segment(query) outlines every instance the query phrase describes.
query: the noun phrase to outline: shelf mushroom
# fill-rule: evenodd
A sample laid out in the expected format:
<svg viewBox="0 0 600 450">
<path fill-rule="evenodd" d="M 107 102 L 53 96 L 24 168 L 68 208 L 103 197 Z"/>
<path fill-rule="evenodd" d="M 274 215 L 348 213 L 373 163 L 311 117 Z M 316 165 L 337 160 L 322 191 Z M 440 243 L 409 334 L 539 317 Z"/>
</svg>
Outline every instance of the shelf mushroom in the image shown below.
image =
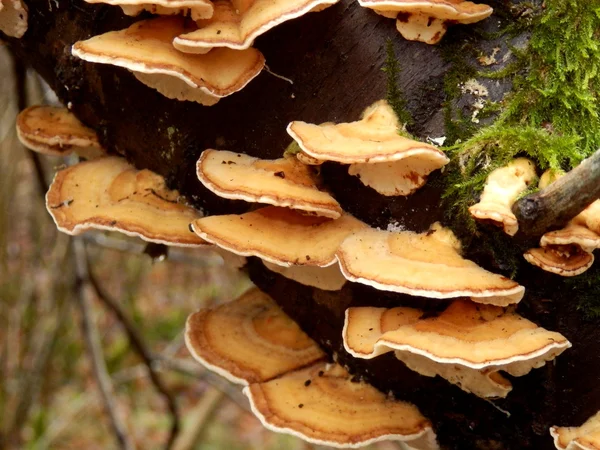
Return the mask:
<svg viewBox="0 0 600 450">
<path fill-rule="evenodd" d="M 190 53 L 208 53 L 212 48 L 225 47 L 238 50 L 247 49 L 253 45 L 255 39 L 272 28 L 286 21 L 300 17 L 309 12 L 320 10 L 338 2 L 340 0 L 215 0 L 214 5 L 214 15 L 209 19 L 197 21 L 199 28 L 193 31 L 181 34 L 174 39 L 173 44 L 180 51 Z"/>
<path fill-rule="evenodd" d="M 338 202 L 328 193 L 318 188 L 319 181 L 312 168 L 300 163 L 296 158 L 282 158 L 275 160 L 263 160 L 239 153 L 209 149 L 204 151 L 197 163 L 197 175 L 201 182 L 210 190 L 221 197 L 231 199 L 262 203 L 289 208 L 329 218 L 336 219 L 342 215 L 342 209 Z"/>
<path fill-rule="evenodd" d="M 254 287 L 232 302 L 192 314 L 186 323 L 185 341 L 189 350 L 198 362 L 237 384 L 245 385 L 244 392 L 249 398 L 253 412 L 266 427 L 274 431 L 292 434 L 306 441 L 346 448 L 360 447 L 376 441 L 391 440 L 418 442 L 420 450 L 438 450 L 436 438 L 429 421 L 411 404 L 394 400 L 364 382 L 353 382 L 350 375 L 341 367 L 324 362 L 326 355 L 267 295 Z"/>
<path fill-rule="evenodd" d="M 244 393 L 250 400 L 252 410 L 268 429 L 293 435 L 315 444 L 341 448 L 355 448 L 386 440 L 400 441 L 410 445 L 418 441 L 420 450 L 439 450 L 431 424 L 413 405 L 390 398 L 365 382 L 355 382 L 347 371 L 340 366 L 319 363 L 302 370 L 291 372 L 268 382 L 252 384 L 244 389 Z"/>
<path fill-rule="evenodd" d="M 105 155 L 106 151 L 100 146 L 96 133 L 91 129 L 85 126 L 66 108 L 39 105 L 27 108 L 18 114 L 16 124 L 17 136 L 22 144 L 30 149 L 43 154 L 55 156 L 65 156 L 74 153 L 87 159 L 93 159 Z"/>
<path fill-rule="evenodd" d="M 166 187 L 164 178 L 148 170 L 137 170 L 120 157 L 105 157 L 90 161 L 82 162 L 57 172 L 46 196 L 46 205 L 59 230 L 71 235 L 76 235 L 91 229 L 118 231 L 131 236 L 136 236 L 146 241 L 175 246 L 194 247 L 209 245 L 189 230 L 189 223 L 200 216 L 196 210 L 179 202 L 179 193 Z"/>
<path fill-rule="evenodd" d="M 342 272 L 348 280 L 372 286 L 378 289 L 418 296 L 443 299 L 469 296 L 474 302 L 502 306 L 518 303 L 524 295 L 524 287 L 512 280 L 485 270 L 472 261 L 464 259 L 460 254 L 460 243 L 451 231 L 435 223 L 427 233 L 417 233 L 408 231 L 390 232 L 367 228 L 356 232 L 343 241 L 337 253 Z"/>
<path fill-rule="evenodd" d="M 212 2 L 208 0 L 84 0 L 88 3 L 93 4 L 106 4 L 120 6 L 126 15 L 136 16 L 143 11 L 147 11 L 153 14 L 164 15 L 175 15 L 182 14 L 186 15 L 189 13 L 190 17 L 194 20 L 208 19 L 213 16 L 214 11 L 214 7 Z"/>
<path fill-rule="evenodd" d="M 187 347 L 196 360 L 209 369 L 218 373 L 234 383 L 246 385 L 253 383 L 267 381 L 290 371 L 295 370 L 325 359 L 326 355 L 277 305 L 269 296 L 258 289 L 252 288 L 237 299 L 212 309 L 203 309 L 189 316 L 186 324 L 185 339 Z"/>
<path fill-rule="evenodd" d="M 487 5 L 474 3 L 462 0 L 358 0 L 361 6 L 368 8 L 385 17 L 396 19 L 396 26 L 401 35 L 407 40 L 423 42 L 429 44 L 435 44 L 439 42 L 446 32 L 449 25 L 456 24 L 470 24 L 484 20 L 493 13 L 493 8 Z"/>
<path fill-rule="evenodd" d="M 351 234 L 367 226 L 363 223 L 345 212 L 339 219 L 333 220 L 315 216 L 307 216 L 290 209 L 268 206 L 244 214 L 203 217 L 194 221 L 191 226 L 194 231 L 203 239 L 233 253 L 243 256 L 256 256 L 266 261 L 285 267 L 296 265 L 326 267 L 336 263 L 336 252 L 342 241 Z"/>
<path fill-rule="evenodd" d="M 436 317 L 425 317 L 423 311 L 414 308 L 400 307 L 390 309 L 370 307 L 349 308 L 346 312 L 343 334 L 344 347 L 352 356 L 363 359 L 371 359 L 394 350 L 396 357 L 413 370 L 425 376 L 438 375 L 466 390 L 482 397 L 505 397 L 511 389 L 510 383 L 497 372 L 504 371 L 514 376 L 522 376 L 554 359 L 572 345 L 559 333 L 548 331 L 516 314 L 495 306 L 481 305 L 465 300 L 456 300 Z"/>
<path fill-rule="evenodd" d="M 526 158 L 517 158 L 504 167 L 498 168 L 491 172 L 486 181 L 480 201 L 468 209 L 471 215 L 478 220 L 490 222 L 502 228 L 507 235 L 514 236 L 518 231 L 518 221 L 511 208 L 517 199 L 537 177 L 534 163 Z"/>
<path fill-rule="evenodd" d="M 264 265 L 270 270 L 283 276 L 304 285 L 318 288 L 327 291 L 340 291 L 347 281 L 341 272 L 338 263 L 327 267 L 309 266 L 298 266 L 294 265 L 289 267 L 284 267 L 264 260 Z"/>
<path fill-rule="evenodd" d="M 594 256 L 592 252 L 600 247 L 600 201 L 597 200 L 569 222 L 565 228 L 545 233 L 540 240 L 540 248 L 529 249 L 523 256 L 530 263 L 546 271 L 566 277 L 580 275 L 589 269 L 594 264 Z M 540 178 L 540 188 L 545 188 L 559 175 L 548 171 Z"/>
<path fill-rule="evenodd" d="M 550 433 L 553 438 L 556 448 L 560 450 L 598 450 L 600 447 L 600 411 L 579 427 L 557 427 L 555 426 L 550 429 Z"/>
<path fill-rule="evenodd" d="M 22 0 L 0 0 L 0 31 L 10 37 L 20 38 L 24 35 L 28 28 L 28 13 L 26 5 L 24 4 Z"/>
<path fill-rule="evenodd" d="M 179 17 L 162 17 L 138 22 L 123 30 L 110 32 L 74 43 L 71 54 L 86 61 L 118 66 L 130 70 L 138 80 L 169 98 L 197 102 L 208 106 L 213 105 L 221 99 L 242 89 L 262 71 L 265 62 L 264 57 L 258 50 L 251 48 L 241 51 L 222 48 L 205 55 L 192 55 L 179 52 L 172 45 L 173 38 L 185 30 L 184 18 Z"/>
<path fill-rule="evenodd" d="M 383 100 L 375 103 L 364 111 L 361 120 L 349 123 L 316 125 L 298 121 L 291 122 L 286 130 L 298 144 L 301 150 L 297 157 L 305 163 L 319 164 L 325 161 L 332 161 L 349 165 L 349 174 L 359 177 L 362 183 L 387 196 L 409 195 L 425 184 L 428 174 L 443 167 L 450 161 L 445 154 L 434 146 L 416 141 L 400 135 L 400 126 L 397 117 L 389 104 Z"/>
</svg>

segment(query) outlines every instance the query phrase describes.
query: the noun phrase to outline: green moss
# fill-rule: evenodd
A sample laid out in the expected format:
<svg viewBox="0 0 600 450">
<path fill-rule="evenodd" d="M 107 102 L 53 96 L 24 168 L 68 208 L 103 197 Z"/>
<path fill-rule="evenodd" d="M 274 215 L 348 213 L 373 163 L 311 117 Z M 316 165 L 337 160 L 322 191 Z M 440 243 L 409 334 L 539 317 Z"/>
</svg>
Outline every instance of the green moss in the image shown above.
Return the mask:
<svg viewBox="0 0 600 450">
<path fill-rule="evenodd" d="M 537 16 L 528 16 L 526 22 L 531 30 L 531 39 L 527 50 L 513 49 L 516 61 L 500 72 L 488 73 L 477 71 L 464 62 L 452 61 L 458 66 L 448 74 L 446 81 L 447 106 L 446 113 L 448 142 L 455 144 L 447 149 L 452 159 L 444 197 L 454 229 L 464 228 L 474 235 L 482 232 L 468 212 L 468 207 L 476 202 L 491 171 L 506 164 L 515 157 L 526 156 L 532 159 L 540 169 L 570 170 L 600 147 L 600 44 L 600 4 L 581 0 L 546 0 L 544 12 Z M 466 123 L 465 118 L 453 112 L 451 103 L 459 94 L 459 83 L 474 76 L 496 79 L 511 77 L 514 85 L 513 91 L 492 114 L 499 111 L 499 116 L 494 124 L 473 134 L 472 125 Z M 455 56 L 457 48 L 450 48 Z"/>
<path fill-rule="evenodd" d="M 406 106 L 406 101 L 404 95 L 399 87 L 398 81 L 401 70 L 400 66 L 395 54 L 392 40 L 388 39 L 386 43 L 386 60 L 383 68 L 381 69 L 387 74 L 387 92 L 386 99 L 391 106 L 401 122 L 405 127 L 410 126 L 413 122 L 412 117 Z"/>
</svg>

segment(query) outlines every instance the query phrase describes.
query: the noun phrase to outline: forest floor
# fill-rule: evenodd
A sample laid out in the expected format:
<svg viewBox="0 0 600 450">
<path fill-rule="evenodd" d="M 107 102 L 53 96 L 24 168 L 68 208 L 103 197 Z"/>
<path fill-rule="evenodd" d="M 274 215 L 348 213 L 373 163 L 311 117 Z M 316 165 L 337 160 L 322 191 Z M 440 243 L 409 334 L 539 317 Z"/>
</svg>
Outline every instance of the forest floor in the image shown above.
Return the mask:
<svg viewBox="0 0 600 450">
<path fill-rule="evenodd" d="M 108 449 L 117 448 L 96 382 L 82 334 L 70 238 L 58 232 L 46 210 L 43 195 L 29 155 L 17 140 L 14 125 L 17 112 L 17 92 L 12 65 L 6 48 L 0 44 L 0 449 Z M 192 360 L 185 347 L 182 333 L 187 316 L 197 309 L 231 300 L 250 286 L 248 279 L 211 251 L 178 251 L 164 262 L 155 262 L 142 252 L 144 245 L 139 240 L 103 233 L 91 233 L 85 240 L 90 269 L 103 288 L 117 301 L 131 319 L 154 354 L 161 357 L 160 373 L 180 408 L 182 431 L 175 445 L 176 450 L 317 449 L 293 437 L 266 431 L 249 411 L 249 406 L 238 387 L 222 381 Z M 98 328 L 104 357 L 115 391 L 118 412 L 124 419 L 128 432 L 138 449 L 161 449 L 169 434 L 170 418 L 166 405 L 148 377 L 146 368 L 131 347 L 121 324 L 96 297 L 92 305 L 93 320 Z M 53 96 L 32 73 L 26 78 L 29 104 L 52 103 Z M 66 163 L 59 158 L 42 160 L 46 181 L 50 180 L 55 168 Z M 382 450 L 399 449 L 401 444 L 384 443 L 370 447 Z"/>
</svg>

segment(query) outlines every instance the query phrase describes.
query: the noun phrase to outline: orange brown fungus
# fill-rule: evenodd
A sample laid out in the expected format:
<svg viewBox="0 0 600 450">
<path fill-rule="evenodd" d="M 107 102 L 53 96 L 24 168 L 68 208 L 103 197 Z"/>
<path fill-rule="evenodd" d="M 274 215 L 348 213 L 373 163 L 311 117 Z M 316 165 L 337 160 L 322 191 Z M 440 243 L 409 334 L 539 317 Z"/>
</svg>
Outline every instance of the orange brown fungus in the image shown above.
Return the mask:
<svg viewBox="0 0 600 450">
<path fill-rule="evenodd" d="M 162 17 L 133 23 L 128 29 L 106 33 L 84 41 L 77 41 L 72 48 L 72 54 L 86 61 L 113 65 L 129 69 L 143 83 L 157 90 L 168 98 L 193 101 L 206 105 L 213 105 L 221 98 L 239 91 L 258 75 L 264 66 L 265 60 L 260 52 L 252 48 L 241 51 L 222 48 L 205 55 L 193 55 L 180 53 L 172 45 L 173 38 L 185 31 L 185 20 L 180 17 Z"/>
<path fill-rule="evenodd" d="M 385 101 L 378 101 L 364 111 L 361 120 L 349 123 L 333 124 L 329 123 L 317 125 L 296 121 L 288 125 L 288 133 L 298 144 L 302 151 L 297 156 L 303 163 L 314 164 L 326 161 L 333 161 L 343 164 L 349 164 L 348 174 L 359 177 L 362 183 L 387 196 L 408 195 L 424 185 L 429 174 L 447 164 L 449 160 L 442 151 L 433 146 L 400 136 L 400 124 L 391 106 Z"/>
<path fill-rule="evenodd" d="M 318 189 L 320 181 L 311 168 L 303 164 L 294 158 L 283 158 L 275 160 L 263 160 L 243 154 L 209 149 L 203 152 L 197 164 L 197 174 L 199 179 L 209 190 L 224 198 L 263 203 L 281 207 L 287 207 L 305 212 L 335 219 L 341 216 L 342 210 L 339 204 L 331 195 Z"/>
<path fill-rule="evenodd" d="M 23 145 L 30 149 L 43 154 L 57 156 L 64 156 L 74 153 L 87 159 L 92 159 L 104 155 L 105 151 L 99 144 L 96 133 L 91 129 L 85 126 L 66 108 L 47 106 L 30 106 L 17 115 L 16 127 L 18 138 Z"/>
<path fill-rule="evenodd" d="M 196 360 L 209 369 L 218 373 L 234 383 L 246 385 L 250 383 L 264 382 L 290 371 L 295 370 L 324 359 L 326 355 L 298 326 L 295 322 L 286 315 L 268 295 L 254 287 L 234 301 L 209 309 L 204 309 L 191 315 L 187 321 L 185 335 L 186 345 Z"/>
<path fill-rule="evenodd" d="M 0 0 L 0 31 L 10 37 L 21 38 L 26 32 L 28 28 L 28 11 L 26 6 L 22 0 Z"/>
<path fill-rule="evenodd" d="M 368 8 L 385 17 L 396 19 L 396 26 L 401 35 L 407 40 L 423 42 L 429 44 L 437 44 L 442 38 L 450 24 L 471 24 L 485 19 L 493 13 L 493 9 L 487 5 L 473 3 L 469 1 L 457 0 L 358 0 L 361 6 Z"/>
<path fill-rule="evenodd" d="M 106 157 L 80 163 L 57 172 L 46 196 L 46 205 L 59 230 L 74 236 L 90 229 L 118 231 L 131 236 L 137 236 L 147 241 L 176 246 L 204 246 L 209 245 L 189 230 L 189 223 L 200 216 L 196 210 L 178 202 L 180 197 L 177 191 L 167 189 L 163 177 L 147 170 L 136 170 L 121 157 Z"/>
<path fill-rule="evenodd" d="M 251 1 L 229 0 L 218 0 L 214 2 L 214 16 L 205 20 L 197 21 L 199 28 L 193 31 L 183 33 L 175 38 L 173 42 L 174 47 L 183 52 L 190 53 L 205 53 L 214 48 L 223 47 L 239 50 L 247 49 L 253 45 L 255 39 L 272 28 L 286 21 L 300 17 L 310 12 L 322 9 L 338 2 L 340 0 L 255 0 Z"/>
<path fill-rule="evenodd" d="M 516 314 L 494 306 L 477 304 L 464 300 L 456 300 L 437 317 L 423 318 L 425 312 L 414 308 L 400 307 L 390 309 L 370 307 L 351 308 L 347 310 L 343 333 L 344 347 L 352 356 L 363 359 L 371 359 L 391 351 L 410 368 L 426 376 L 438 375 L 468 391 L 483 397 L 505 397 L 511 389 L 510 383 L 496 372 L 505 371 L 514 376 L 522 376 L 552 360 L 572 345 L 562 335 L 544 329 Z"/>
<path fill-rule="evenodd" d="M 365 382 L 352 380 L 351 375 L 339 365 L 331 365 L 320 363 L 305 369 L 287 373 L 279 378 L 263 383 L 252 384 L 243 390 L 250 400 L 252 410 L 269 430 L 293 435 L 311 443 L 340 448 L 356 448 L 380 441 L 391 440 L 405 442 L 409 445 L 417 441 L 421 450 L 439 450 L 431 424 L 414 405 L 392 399 Z"/>
</svg>

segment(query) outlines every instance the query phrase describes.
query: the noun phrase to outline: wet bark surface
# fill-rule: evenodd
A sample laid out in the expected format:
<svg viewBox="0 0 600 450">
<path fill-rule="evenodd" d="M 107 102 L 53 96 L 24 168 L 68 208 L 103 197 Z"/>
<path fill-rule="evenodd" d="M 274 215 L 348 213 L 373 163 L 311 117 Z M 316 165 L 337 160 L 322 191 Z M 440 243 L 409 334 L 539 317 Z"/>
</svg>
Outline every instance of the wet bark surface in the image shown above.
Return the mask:
<svg viewBox="0 0 600 450">
<path fill-rule="evenodd" d="M 82 62 L 69 54 L 72 43 L 107 31 L 124 28 L 137 19 L 127 18 L 118 7 L 89 5 L 73 0 L 29 0 L 30 28 L 22 40 L 7 40 L 17 54 L 44 77 L 65 105 L 69 104 L 78 117 L 97 131 L 103 144 L 111 151 L 122 154 L 140 168 L 148 168 L 165 176 L 171 187 L 177 188 L 208 215 L 246 211 L 251 205 L 222 199 L 208 192 L 196 179 L 195 162 L 205 148 L 227 149 L 265 158 L 279 157 L 291 141 L 284 128 L 292 119 L 316 123 L 357 120 L 363 108 L 386 95 L 386 77 L 383 71 L 386 39 L 391 39 L 402 70 L 399 81 L 415 123 L 411 130 L 420 138 L 444 136 L 443 80 L 450 63 L 442 57 L 444 46 L 462 39 L 479 45 L 486 52 L 500 43 L 483 41 L 480 31 L 499 22 L 497 15 L 475 27 L 453 27 L 439 47 L 404 41 L 396 32 L 394 22 L 361 8 L 356 1 L 344 0 L 334 7 L 281 25 L 258 39 L 255 45 L 264 53 L 270 70 L 293 80 L 293 85 L 265 71 L 240 92 L 209 108 L 192 103 L 170 100 L 142 85 L 125 69 Z M 600 408 L 600 362 L 598 322 L 587 321 L 577 310 L 577 302 L 564 280 L 524 265 L 518 280 L 527 287 L 527 295 L 518 308 L 522 315 L 549 329 L 563 333 L 574 345 L 555 362 L 513 381 L 514 388 L 507 399 L 493 402 L 510 415 L 440 379 L 418 376 L 388 354 L 367 362 L 354 359 L 342 350 L 341 332 L 345 308 L 362 305 L 392 306 L 405 305 L 437 310 L 444 308 L 444 302 L 387 293 L 350 282 L 337 294 L 303 286 L 266 270 L 258 260 L 252 259 L 248 267 L 252 280 L 270 295 L 314 338 L 354 372 L 384 391 L 393 391 L 397 397 L 414 402 L 433 423 L 443 447 L 452 450 L 487 449 L 553 449 L 547 427 L 554 425 L 578 425 Z M 371 225 L 385 228 L 392 222 L 417 231 L 425 230 L 432 222 L 444 219 L 439 184 L 433 182 L 409 198 L 386 198 L 363 186 L 340 165 L 324 164 L 322 171 L 324 181 L 345 209 Z M 507 86 L 494 83 L 490 88 L 492 96 L 501 97 Z M 485 254 L 470 255 L 490 269 L 495 269 Z M 510 2 L 487 2 L 501 10 Z"/>
</svg>

